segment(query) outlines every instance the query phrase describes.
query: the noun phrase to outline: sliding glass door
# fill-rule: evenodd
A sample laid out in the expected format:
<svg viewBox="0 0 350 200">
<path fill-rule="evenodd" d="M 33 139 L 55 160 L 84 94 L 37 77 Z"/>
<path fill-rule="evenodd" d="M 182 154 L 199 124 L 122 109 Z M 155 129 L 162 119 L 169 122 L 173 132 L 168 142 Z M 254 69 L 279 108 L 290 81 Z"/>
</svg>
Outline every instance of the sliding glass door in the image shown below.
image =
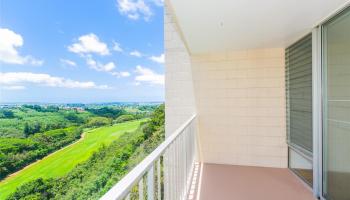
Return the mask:
<svg viewBox="0 0 350 200">
<path fill-rule="evenodd" d="M 330 21 L 323 25 L 323 88 L 323 102 L 324 106 L 323 117 L 323 195 L 327 200 L 350 200 L 350 9 L 347 9 L 334 18 Z"/>
</svg>

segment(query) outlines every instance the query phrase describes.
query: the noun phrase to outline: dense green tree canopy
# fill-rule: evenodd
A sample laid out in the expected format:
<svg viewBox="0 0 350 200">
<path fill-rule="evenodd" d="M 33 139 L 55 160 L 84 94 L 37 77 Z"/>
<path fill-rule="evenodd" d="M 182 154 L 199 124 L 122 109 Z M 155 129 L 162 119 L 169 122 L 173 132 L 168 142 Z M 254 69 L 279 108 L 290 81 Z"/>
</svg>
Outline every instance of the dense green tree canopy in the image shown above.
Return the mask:
<svg viewBox="0 0 350 200">
<path fill-rule="evenodd" d="M 98 199 L 106 192 L 146 156 L 158 146 L 164 139 L 164 105 L 160 105 L 153 113 L 149 121 L 141 125 L 137 131 L 124 133 L 123 135 L 108 146 L 101 146 L 99 150 L 94 153 L 88 160 L 78 165 L 66 175 L 62 177 L 50 179 L 38 179 L 24 184 L 18 188 L 13 194 L 8 197 L 8 200 L 27 199 L 43 200 L 54 199 L 64 200 L 79 199 L 83 200 L 88 199 Z"/>
</svg>

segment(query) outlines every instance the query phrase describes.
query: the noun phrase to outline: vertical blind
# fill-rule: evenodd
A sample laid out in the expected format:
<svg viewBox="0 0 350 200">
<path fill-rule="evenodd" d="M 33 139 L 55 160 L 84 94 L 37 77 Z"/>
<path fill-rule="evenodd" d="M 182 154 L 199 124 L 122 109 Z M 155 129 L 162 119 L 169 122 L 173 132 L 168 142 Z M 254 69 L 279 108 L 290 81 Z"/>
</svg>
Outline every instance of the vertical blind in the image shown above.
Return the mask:
<svg viewBox="0 0 350 200">
<path fill-rule="evenodd" d="M 289 145 L 292 146 L 301 148 L 306 151 L 312 153 L 313 140 L 312 139 L 312 35 L 309 34 L 286 49 L 285 53 L 286 75 L 287 120 L 287 135 Z"/>
</svg>

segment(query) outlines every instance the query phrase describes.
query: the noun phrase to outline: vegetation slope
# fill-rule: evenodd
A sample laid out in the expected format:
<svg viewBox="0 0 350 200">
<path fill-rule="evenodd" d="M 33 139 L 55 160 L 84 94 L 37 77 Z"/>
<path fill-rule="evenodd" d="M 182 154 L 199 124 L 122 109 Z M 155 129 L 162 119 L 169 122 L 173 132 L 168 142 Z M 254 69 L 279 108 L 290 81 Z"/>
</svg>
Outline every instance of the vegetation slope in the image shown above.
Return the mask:
<svg viewBox="0 0 350 200">
<path fill-rule="evenodd" d="M 39 178 L 52 178 L 64 175 L 73 169 L 77 164 L 86 160 L 97 150 L 103 145 L 108 145 L 121 136 L 125 131 L 135 131 L 141 123 L 141 120 L 118 124 L 113 126 L 108 126 L 95 129 L 85 133 L 83 138 L 79 141 L 65 148 L 55 152 L 31 165 L 21 170 L 0 182 L 0 199 L 4 199 L 8 194 L 14 191 L 17 187 L 26 182 Z"/>
<path fill-rule="evenodd" d="M 36 199 L 40 200 L 53 199 L 97 199 L 105 193 L 139 162 L 155 148 L 164 139 L 164 105 L 160 105 L 152 115 L 150 120 L 141 124 L 137 130 L 121 134 L 118 139 L 108 144 L 102 144 L 96 151 L 92 153 L 88 159 L 80 163 L 67 173 L 65 175 L 52 177 L 42 177 L 34 179 L 16 188 L 15 192 L 10 195 L 2 195 L 0 190 L 0 198 L 5 197 L 8 199 Z M 4 187 L 0 183 L 0 188 Z"/>
<path fill-rule="evenodd" d="M 74 142 L 79 139 L 82 133 L 83 129 L 99 127 L 147 117 L 152 106 L 140 106 L 140 110 L 136 109 L 139 107 L 133 107 L 133 112 L 127 111 L 128 107 L 114 106 L 87 106 L 83 109 L 72 107 L 43 106 L 37 105 L 23 105 L 9 108 L 0 108 L 0 180 L 12 173 L 17 171 L 43 157 Z"/>
</svg>

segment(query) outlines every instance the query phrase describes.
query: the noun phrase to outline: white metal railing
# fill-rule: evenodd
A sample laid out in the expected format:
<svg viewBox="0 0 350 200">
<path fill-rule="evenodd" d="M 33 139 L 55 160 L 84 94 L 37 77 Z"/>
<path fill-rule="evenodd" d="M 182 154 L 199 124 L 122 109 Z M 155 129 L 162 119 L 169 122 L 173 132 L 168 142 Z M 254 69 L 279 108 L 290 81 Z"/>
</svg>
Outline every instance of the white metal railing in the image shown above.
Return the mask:
<svg viewBox="0 0 350 200">
<path fill-rule="evenodd" d="M 103 200 L 119 200 L 124 199 L 128 200 L 132 199 L 147 200 L 163 199 L 168 200 L 180 200 L 185 199 L 190 184 L 190 180 L 194 164 L 195 156 L 196 137 L 195 130 L 195 115 L 194 115 L 189 119 L 162 143 L 149 155 L 113 187 L 100 199 Z"/>
</svg>

